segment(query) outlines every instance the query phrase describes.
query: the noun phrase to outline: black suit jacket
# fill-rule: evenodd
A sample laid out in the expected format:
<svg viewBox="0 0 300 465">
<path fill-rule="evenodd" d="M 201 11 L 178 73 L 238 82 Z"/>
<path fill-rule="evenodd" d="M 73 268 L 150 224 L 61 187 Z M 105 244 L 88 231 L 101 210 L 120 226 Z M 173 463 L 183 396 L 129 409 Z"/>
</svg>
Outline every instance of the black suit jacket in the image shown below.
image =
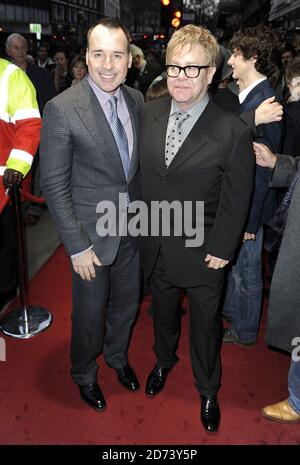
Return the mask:
<svg viewBox="0 0 300 465">
<path fill-rule="evenodd" d="M 256 233 L 260 225 L 264 224 L 273 214 L 276 207 L 276 196 L 275 191 L 270 190 L 269 184 L 270 178 L 270 170 L 256 165 L 255 186 L 250 212 L 246 227 L 246 231 L 250 233 Z M 242 113 L 254 110 L 266 99 L 277 95 L 268 80 L 264 80 L 254 87 L 240 106 L 240 112 Z M 273 152 L 277 153 L 280 151 L 282 139 L 282 122 L 272 122 L 274 123 L 262 124 L 261 133 L 254 141 L 263 143 L 269 147 Z"/>
<path fill-rule="evenodd" d="M 126 84 L 130 86 L 130 87 L 134 87 L 135 81 L 138 80 L 138 89 L 142 92 L 144 96 L 153 80 L 162 73 L 164 69 L 161 65 L 155 63 L 147 62 L 144 71 L 140 77 L 138 70 L 134 67 L 130 68 L 127 75 L 126 80 Z"/>
<path fill-rule="evenodd" d="M 41 115 L 43 115 L 44 108 L 47 102 L 57 95 L 54 85 L 52 77 L 49 71 L 34 64 L 28 62 L 26 68 L 26 73 L 33 84 L 36 90 L 37 95 L 37 99 Z"/>
<path fill-rule="evenodd" d="M 165 166 L 165 142 L 171 99 L 167 97 L 146 104 L 142 113 L 141 124 L 141 171 L 143 198 L 149 205 L 151 201 L 192 201 L 195 206 L 195 201 L 204 201 L 204 241 L 201 247 L 186 247 L 184 233 L 179 237 L 144 237 L 142 251 L 143 265 L 146 276 L 151 275 L 160 246 L 169 279 L 175 285 L 184 287 L 195 286 L 201 284 L 201 272 L 208 270 L 204 260 L 207 253 L 223 259 L 232 260 L 236 249 L 240 241 L 248 211 L 253 185 L 255 163 L 250 130 L 240 119 L 222 109 L 210 101 L 203 113 L 194 126 L 167 170 Z M 192 224 L 196 224 L 195 212 L 192 213 Z M 171 235 L 174 228 L 171 223 Z M 214 273 L 215 269 L 208 271 Z"/>
<path fill-rule="evenodd" d="M 292 102 L 285 105 L 286 122 L 285 135 L 283 147 L 283 153 L 294 156 L 300 156 L 300 101 L 295 101 L 297 102 Z"/>
</svg>

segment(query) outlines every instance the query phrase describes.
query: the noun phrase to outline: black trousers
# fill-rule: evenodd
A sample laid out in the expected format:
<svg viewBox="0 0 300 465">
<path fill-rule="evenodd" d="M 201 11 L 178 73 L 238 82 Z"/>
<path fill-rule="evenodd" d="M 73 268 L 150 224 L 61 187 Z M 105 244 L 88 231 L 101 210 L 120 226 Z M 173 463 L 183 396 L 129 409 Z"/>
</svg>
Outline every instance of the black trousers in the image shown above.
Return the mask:
<svg viewBox="0 0 300 465">
<path fill-rule="evenodd" d="M 4 293 L 12 291 L 17 287 L 18 278 L 17 277 L 18 268 L 17 251 L 16 231 L 13 213 L 11 206 L 7 206 L 0 215 L 0 293 Z"/>
<path fill-rule="evenodd" d="M 139 252 L 134 251 L 130 238 L 123 237 L 115 260 L 111 266 L 96 267 L 96 278 L 90 281 L 83 280 L 80 276 L 72 270 L 73 300 L 71 350 L 71 358 L 72 366 L 71 373 L 74 381 L 78 384 L 88 384 L 96 382 L 98 366 L 96 359 L 103 351 L 105 362 L 112 368 L 123 368 L 128 362 L 128 349 L 132 328 L 138 308 L 140 285 Z"/>
<path fill-rule="evenodd" d="M 201 278 L 201 285 L 185 289 L 189 300 L 190 318 L 190 353 L 193 372 L 196 387 L 201 394 L 207 396 L 216 394 L 220 386 L 221 369 L 220 352 L 222 337 L 222 324 L 220 308 L 220 301 L 224 279 L 224 270 L 204 269 Z M 153 317 L 155 340 L 153 349 L 156 355 L 158 366 L 171 367 L 179 360 L 176 354 L 180 335 L 180 308 L 179 303 L 180 289 L 172 285 L 168 279 L 164 265 L 163 258 L 161 251 L 150 279 L 152 294 Z"/>
</svg>

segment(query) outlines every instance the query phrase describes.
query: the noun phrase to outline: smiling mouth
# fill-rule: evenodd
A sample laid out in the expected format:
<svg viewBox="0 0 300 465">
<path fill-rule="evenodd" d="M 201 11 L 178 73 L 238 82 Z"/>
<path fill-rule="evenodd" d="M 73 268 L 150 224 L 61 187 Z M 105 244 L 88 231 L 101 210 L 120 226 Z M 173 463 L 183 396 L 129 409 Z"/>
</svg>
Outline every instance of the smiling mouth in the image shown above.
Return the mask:
<svg viewBox="0 0 300 465">
<path fill-rule="evenodd" d="M 102 78 L 107 79 L 112 79 L 116 76 L 114 75 L 104 75 L 103 73 L 99 73 Z"/>
</svg>

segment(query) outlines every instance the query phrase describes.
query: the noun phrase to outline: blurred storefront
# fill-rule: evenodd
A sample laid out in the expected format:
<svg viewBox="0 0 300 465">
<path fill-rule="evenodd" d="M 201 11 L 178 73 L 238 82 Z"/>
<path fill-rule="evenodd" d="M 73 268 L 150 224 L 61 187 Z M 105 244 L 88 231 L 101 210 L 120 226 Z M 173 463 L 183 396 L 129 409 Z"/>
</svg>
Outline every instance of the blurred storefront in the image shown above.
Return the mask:
<svg viewBox="0 0 300 465">
<path fill-rule="evenodd" d="M 273 26 L 280 30 L 282 34 L 282 39 L 286 42 L 292 43 L 299 52 L 300 48 L 300 0 L 271 0 L 271 5 L 269 19 Z"/>
<path fill-rule="evenodd" d="M 270 9 L 270 0 L 220 0 L 218 7 L 218 14 L 217 25 L 220 30 L 222 30 L 222 35 L 219 39 L 224 42 L 229 40 L 235 32 L 243 26 L 253 26 L 262 23 L 267 23 Z"/>
</svg>

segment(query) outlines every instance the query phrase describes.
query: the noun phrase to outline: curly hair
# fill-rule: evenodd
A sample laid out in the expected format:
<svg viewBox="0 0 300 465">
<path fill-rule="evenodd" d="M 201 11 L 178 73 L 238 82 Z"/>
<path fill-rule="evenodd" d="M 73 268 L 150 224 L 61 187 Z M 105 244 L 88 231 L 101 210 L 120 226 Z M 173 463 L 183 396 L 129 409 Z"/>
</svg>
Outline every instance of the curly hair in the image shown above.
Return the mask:
<svg viewBox="0 0 300 465">
<path fill-rule="evenodd" d="M 254 57 L 257 59 L 255 66 L 256 71 L 262 74 L 266 75 L 272 65 L 272 61 L 271 58 L 273 50 L 277 47 L 278 40 L 273 30 L 263 25 L 253 27 L 249 27 L 239 31 L 234 34 L 230 42 L 230 50 L 239 52 L 243 55 L 244 59 L 249 60 Z"/>
</svg>

